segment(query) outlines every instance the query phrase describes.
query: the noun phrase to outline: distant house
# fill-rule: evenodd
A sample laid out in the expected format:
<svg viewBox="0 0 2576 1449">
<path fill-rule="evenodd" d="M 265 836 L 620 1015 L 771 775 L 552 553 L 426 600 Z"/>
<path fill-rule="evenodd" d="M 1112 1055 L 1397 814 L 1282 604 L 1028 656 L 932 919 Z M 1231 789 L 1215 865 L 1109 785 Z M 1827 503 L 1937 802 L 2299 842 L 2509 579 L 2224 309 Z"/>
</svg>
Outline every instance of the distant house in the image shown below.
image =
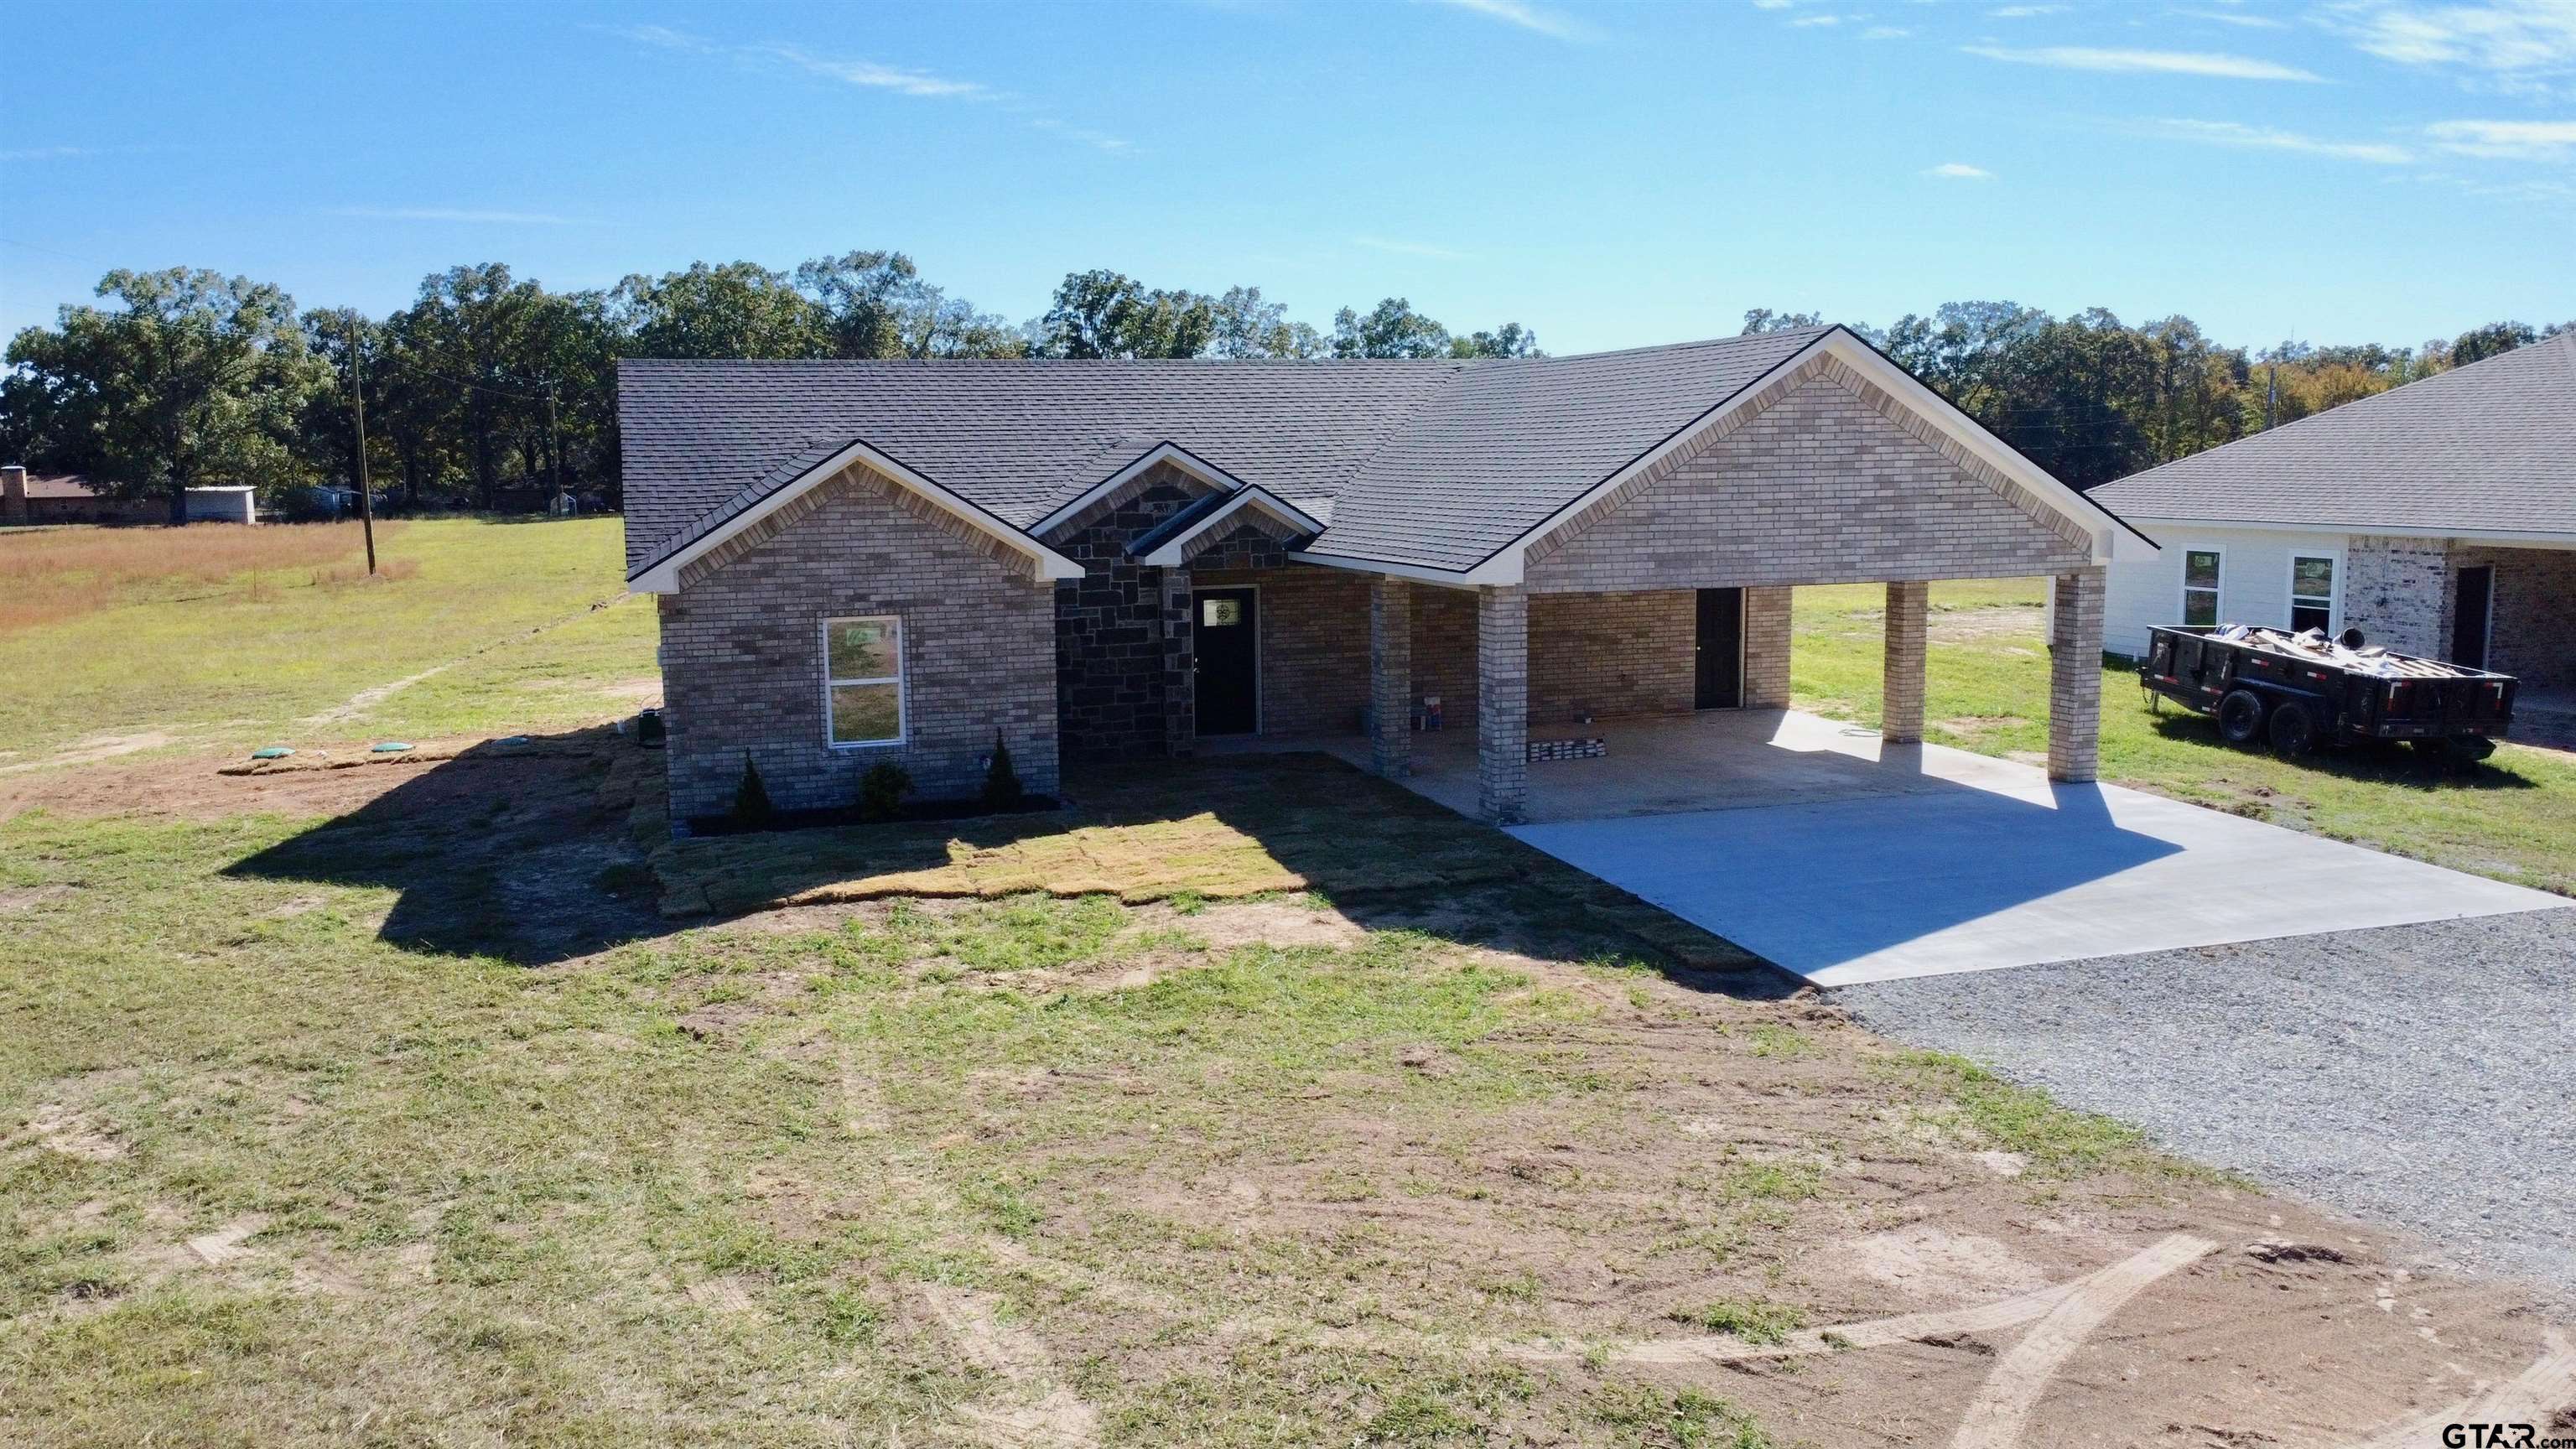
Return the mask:
<svg viewBox="0 0 2576 1449">
<path fill-rule="evenodd" d="M 0 467 L 0 524 L 151 523 L 168 519 L 168 500 L 165 494 L 149 494 L 133 499 L 116 499 L 79 474 L 34 475 L 22 466 Z M 247 486 L 218 486 L 186 489 L 187 515 L 190 521 L 256 523 L 254 490 Z"/>
<path fill-rule="evenodd" d="M 2091 490 L 2091 496 L 2159 541 L 2160 553 L 2119 556 L 2108 569 L 2106 647 L 2143 655 L 2152 624 L 2231 622 L 2361 632 L 2391 650 L 2509 672 L 2542 687 L 2576 687 L 2576 332 L 2396 388 Z"/>
</svg>

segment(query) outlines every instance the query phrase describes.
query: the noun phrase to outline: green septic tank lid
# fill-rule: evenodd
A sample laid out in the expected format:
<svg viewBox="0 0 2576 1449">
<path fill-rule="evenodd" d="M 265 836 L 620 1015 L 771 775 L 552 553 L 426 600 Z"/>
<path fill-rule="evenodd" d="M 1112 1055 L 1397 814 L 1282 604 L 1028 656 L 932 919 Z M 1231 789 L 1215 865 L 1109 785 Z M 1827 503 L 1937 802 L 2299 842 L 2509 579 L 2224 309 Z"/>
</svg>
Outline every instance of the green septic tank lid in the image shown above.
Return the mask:
<svg viewBox="0 0 2576 1449">
<path fill-rule="evenodd" d="M 370 750 L 374 753 L 390 753 L 407 751 L 413 748 L 412 743 L 401 741 L 384 741 L 371 745 Z"/>
<path fill-rule="evenodd" d="M 288 747 L 264 747 L 253 752 L 250 758 L 257 760 L 268 760 L 285 758 L 293 755 L 295 750 Z"/>
</svg>

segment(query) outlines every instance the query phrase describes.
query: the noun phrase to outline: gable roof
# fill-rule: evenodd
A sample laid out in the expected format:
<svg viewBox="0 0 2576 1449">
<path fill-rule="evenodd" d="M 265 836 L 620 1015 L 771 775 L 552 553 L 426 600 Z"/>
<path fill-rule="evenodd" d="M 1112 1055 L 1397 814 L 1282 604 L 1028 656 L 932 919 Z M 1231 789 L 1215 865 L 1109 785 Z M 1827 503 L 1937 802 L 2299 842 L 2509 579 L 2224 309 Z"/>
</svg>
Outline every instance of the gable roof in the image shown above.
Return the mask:
<svg viewBox="0 0 2576 1449">
<path fill-rule="evenodd" d="M 1519 578 L 1516 542 L 1648 463 L 1800 361 L 1826 350 L 1872 377 L 1984 458 L 2105 536 L 2116 520 L 1994 439 L 1847 330 L 1836 326 L 1563 358 L 1330 361 L 968 361 L 822 362 L 628 361 L 619 367 L 630 579 L 668 588 L 681 563 L 860 453 L 980 515 L 969 520 L 1055 567 L 1068 567 L 1032 535 L 1156 459 L 1185 460 L 1193 473 L 1231 493 L 1256 486 L 1324 527 L 1307 552 L 1315 560 L 1457 582 L 1508 582 Z"/>
<path fill-rule="evenodd" d="M 2576 332 L 2562 335 L 2398 387 L 2096 488 L 2093 497 L 2137 517 L 2301 525 L 2358 531 L 2378 529 L 2477 536 L 2576 535 Z"/>
</svg>

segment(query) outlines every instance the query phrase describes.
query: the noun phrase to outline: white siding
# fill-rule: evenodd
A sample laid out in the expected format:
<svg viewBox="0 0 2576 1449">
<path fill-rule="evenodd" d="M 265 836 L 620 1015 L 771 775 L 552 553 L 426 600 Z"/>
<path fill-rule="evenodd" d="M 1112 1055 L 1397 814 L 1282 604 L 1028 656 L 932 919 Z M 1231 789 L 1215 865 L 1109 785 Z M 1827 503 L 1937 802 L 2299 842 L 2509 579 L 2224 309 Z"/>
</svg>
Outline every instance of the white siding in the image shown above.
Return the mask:
<svg viewBox="0 0 2576 1449">
<path fill-rule="evenodd" d="M 2334 613 L 2329 633 L 2343 628 L 2345 534 L 2244 529 L 2170 520 L 2134 519 L 2130 521 L 2162 547 L 2155 555 L 2119 555 L 2107 568 L 2105 649 L 2119 654 L 2144 655 L 2150 626 L 2179 623 L 2182 618 L 2182 574 L 2185 553 L 2214 548 L 2223 554 L 2218 621 L 2285 627 L 2290 623 L 2290 580 L 2292 555 L 2323 555 L 2336 559 Z"/>
</svg>

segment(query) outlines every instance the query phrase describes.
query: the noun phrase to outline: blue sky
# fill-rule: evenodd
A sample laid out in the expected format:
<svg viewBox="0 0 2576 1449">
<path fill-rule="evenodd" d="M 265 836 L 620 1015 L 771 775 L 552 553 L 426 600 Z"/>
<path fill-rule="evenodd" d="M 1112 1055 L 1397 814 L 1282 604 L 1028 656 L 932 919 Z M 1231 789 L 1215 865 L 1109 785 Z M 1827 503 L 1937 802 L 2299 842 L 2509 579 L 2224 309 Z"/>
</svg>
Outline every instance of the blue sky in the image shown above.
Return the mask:
<svg viewBox="0 0 2576 1449">
<path fill-rule="evenodd" d="M 706 259 L 793 263 L 857 246 L 905 249 L 950 292 L 1017 320 L 1034 314 L 1066 271 L 1106 265 L 1160 286 L 1256 285 L 1320 326 L 1335 307 L 1399 294 L 1460 331 L 1519 319 L 1557 353 L 1729 334 L 1753 305 L 1880 323 L 1945 300 L 2006 297 L 2061 312 L 2101 304 L 2132 320 L 2185 311 L 2226 341 L 2417 341 L 2509 315 L 2536 322 L 2576 315 L 2576 0 L 2178 0 L 2172 5 L 1735 0 L 1680 6 L 1511 0 L 906 6 L 480 4 L 185 6 L 14 0 L 0 14 L 12 85 L 0 142 L 0 329 L 47 321 L 110 266 L 204 265 L 280 282 L 306 305 L 400 306 L 429 270 L 487 258 L 567 289 Z"/>
</svg>

